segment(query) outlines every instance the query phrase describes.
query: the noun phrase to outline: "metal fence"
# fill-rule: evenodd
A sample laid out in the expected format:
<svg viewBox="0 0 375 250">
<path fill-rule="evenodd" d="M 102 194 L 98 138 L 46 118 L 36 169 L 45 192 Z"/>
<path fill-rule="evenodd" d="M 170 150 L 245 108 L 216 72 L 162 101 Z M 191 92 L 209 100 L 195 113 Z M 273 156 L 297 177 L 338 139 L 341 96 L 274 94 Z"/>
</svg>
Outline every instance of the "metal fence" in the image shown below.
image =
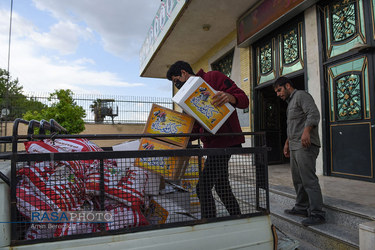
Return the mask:
<svg viewBox="0 0 375 250">
<path fill-rule="evenodd" d="M 141 140 L 142 135 L 56 135 L 51 139 L 49 135 L 43 140 L 32 141 L 29 136 L 16 135 L 12 137 L 13 149 L 11 167 L 11 197 L 12 245 L 17 245 L 64 239 L 98 236 L 183 226 L 264 215 L 269 213 L 269 200 L 267 168 L 267 148 L 263 146 L 247 148 L 202 149 L 197 146 L 189 149 L 152 150 L 147 146 L 145 150 L 115 151 L 109 150 L 103 151 L 92 143 L 89 139 L 102 140 L 120 138 L 134 139 L 138 136 Z M 216 159 L 220 161 L 230 155 L 228 172 L 222 173 L 216 169 L 212 174 L 219 174 L 229 176 L 230 188 L 207 193 L 213 200 L 215 208 L 214 214 L 203 216 L 200 201 L 197 196 L 197 183 L 204 169 L 208 168 L 208 159 Z M 25 143 L 28 154 L 16 151 L 16 143 Z M 242 133 L 255 138 L 261 136 L 260 141 L 264 141 L 264 134 L 250 133 Z M 170 175 L 171 171 L 177 171 L 178 167 L 181 170 L 178 175 Z M 75 152 L 78 146 L 88 152 Z M 230 202 L 228 199 L 228 192 L 235 197 Z M 102 212 L 101 221 L 95 215 Z M 95 218 L 95 223 L 86 223 Z M 169 134 L 162 137 L 176 136 Z M 151 135 L 155 140 L 158 135 Z M 36 139 L 43 138 L 40 134 Z M 205 186 L 199 186 L 201 190 Z"/>
<path fill-rule="evenodd" d="M 103 106 L 101 110 L 103 112 L 100 114 L 104 116 L 100 123 L 131 124 L 139 124 L 146 123 L 152 104 L 155 103 L 161 106 L 171 109 L 174 107 L 171 98 L 161 97 L 124 96 L 112 95 L 75 94 L 73 94 L 73 99 L 77 105 L 82 107 L 86 112 L 85 122 L 90 123 L 95 123 L 95 113 L 92 107 L 98 104 L 98 99 Z M 30 100 L 38 101 L 49 106 L 57 101 L 57 99 L 48 100 L 50 93 L 37 93 L 29 92 L 24 95 Z M 12 100 L 12 109 L 17 109 L 17 100 Z M 110 111 L 109 115 L 105 115 Z"/>
</svg>

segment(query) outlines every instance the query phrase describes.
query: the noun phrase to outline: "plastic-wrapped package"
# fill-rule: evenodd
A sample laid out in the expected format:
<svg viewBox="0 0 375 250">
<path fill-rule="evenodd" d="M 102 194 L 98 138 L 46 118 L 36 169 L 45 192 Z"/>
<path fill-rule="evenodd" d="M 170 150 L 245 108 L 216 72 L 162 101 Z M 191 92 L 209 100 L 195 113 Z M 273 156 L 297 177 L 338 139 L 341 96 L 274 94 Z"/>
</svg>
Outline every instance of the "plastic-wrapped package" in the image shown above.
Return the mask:
<svg viewBox="0 0 375 250">
<path fill-rule="evenodd" d="M 106 230 L 115 230 L 123 228 L 128 228 L 149 225 L 149 223 L 143 214 L 140 208 L 129 207 L 117 201 L 109 199 L 105 199 L 105 210 L 111 213 L 113 220 L 113 222 L 106 223 Z"/>
<path fill-rule="evenodd" d="M 108 197 L 118 201 L 128 206 L 137 207 L 144 203 L 145 189 L 146 185 L 148 181 L 148 174 L 145 170 L 136 168 L 130 169 L 124 173 L 113 172 L 116 171 L 109 166 L 105 166 L 104 182 L 104 186 L 105 194 Z M 96 195 L 100 194 L 100 173 L 94 173 L 90 174 L 86 184 L 86 191 Z"/>
<path fill-rule="evenodd" d="M 26 165 L 17 171 L 17 176 L 21 177 L 21 181 L 17 185 L 17 209 L 30 221 L 32 211 L 89 211 L 93 210 L 100 211 L 99 199 L 100 189 L 100 160 L 54 161 L 32 162 L 30 165 Z M 112 214 L 114 221 L 104 224 L 107 230 L 141 226 L 149 224 L 141 210 L 144 203 L 145 190 L 148 180 L 148 171 L 131 166 L 124 168 L 118 168 L 116 161 L 108 159 L 104 161 L 104 172 L 105 210 Z M 99 223 L 85 223 L 72 221 L 68 223 L 31 223 L 25 234 L 25 239 L 40 239 L 95 232 L 99 230 Z M 96 144 L 84 139 L 58 139 L 54 140 L 34 141 L 25 142 L 26 152 L 31 153 L 69 152 L 84 151 L 103 151 Z M 88 210 L 84 208 L 87 201 L 91 202 L 91 208 Z"/>
<path fill-rule="evenodd" d="M 28 153 L 34 153 L 55 152 L 91 152 L 102 151 L 104 150 L 90 140 L 84 139 L 79 138 L 77 139 L 53 139 L 55 140 L 46 139 L 42 141 L 29 141 L 25 142 L 25 148 Z"/>
<path fill-rule="evenodd" d="M 50 205 L 46 202 L 45 201 L 45 197 L 40 197 L 30 186 L 25 180 L 21 180 L 17 185 L 17 190 L 16 188 L 17 196 L 17 207 L 20 213 L 25 217 L 30 220 L 31 218 L 31 212 L 34 211 L 49 211 L 53 210 Z"/>
<path fill-rule="evenodd" d="M 73 211 L 77 209 L 82 205 L 85 198 L 84 180 L 82 178 L 78 178 L 72 170 L 69 163 L 63 162 L 59 162 L 59 164 L 54 164 L 51 162 L 40 162 L 30 166 L 26 166 L 19 170 L 17 175 L 22 177 L 23 180 L 22 185 L 28 184 L 31 189 L 48 204 L 53 211 Z"/>
</svg>

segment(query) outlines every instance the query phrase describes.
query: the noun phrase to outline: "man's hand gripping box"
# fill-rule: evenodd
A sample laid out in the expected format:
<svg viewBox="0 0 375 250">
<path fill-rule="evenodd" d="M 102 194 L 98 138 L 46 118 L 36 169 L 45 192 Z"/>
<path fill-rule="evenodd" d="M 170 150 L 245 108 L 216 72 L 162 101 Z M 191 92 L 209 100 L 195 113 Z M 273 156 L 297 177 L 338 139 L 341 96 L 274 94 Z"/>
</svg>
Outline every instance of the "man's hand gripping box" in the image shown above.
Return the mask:
<svg viewBox="0 0 375 250">
<path fill-rule="evenodd" d="M 235 110 L 233 106 L 228 103 L 220 107 L 216 107 L 211 104 L 212 98 L 217 92 L 207 83 L 200 77 L 190 77 L 183 86 L 172 99 L 176 103 L 187 113 L 192 116 L 203 126 L 209 131 L 214 134 L 215 134 L 222 125 L 232 113 Z"/>
</svg>

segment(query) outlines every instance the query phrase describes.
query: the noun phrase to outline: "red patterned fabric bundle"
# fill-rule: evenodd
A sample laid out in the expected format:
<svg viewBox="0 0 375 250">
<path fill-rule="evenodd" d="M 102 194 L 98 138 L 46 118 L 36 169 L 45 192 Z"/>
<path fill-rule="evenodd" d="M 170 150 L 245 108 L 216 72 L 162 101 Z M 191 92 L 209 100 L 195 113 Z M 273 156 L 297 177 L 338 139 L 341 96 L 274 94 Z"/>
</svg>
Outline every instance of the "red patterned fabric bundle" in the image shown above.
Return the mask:
<svg viewBox="0 0 375 250">
<path fill-rule="evenodd" d="M 97 203 L 100 192 L 100 160 L 75 160 L 73 161 L 51 161 L 35 162 L 18 170 L 17 175 L 22 178 L 17 185 L 17 207 L 22 215 L 30 220 L 32 211 L 82 211 L 85 201 L 89 200 L 96 204 L 95 209 L 101 210 Z M 111 230 L 148 225 L 148 222 L 142 213 L 141 208 L 144 203 L 145 189 L 148 179 L 147 171 L 136 168 L 121 169 L 114 160 L 104 160 L 104 176 L 105 210 L 112 214 L 114 221 L 106 223 L 106 229 Z M 33 141 L 25 142 L 26 152 L 31 153 L 72 152 L 82 152 L 103 151 L 98 145 L 85 139 L 57 139 L 53 140 Z M 39 239 L 94 232 L 98 231 L 98 224 L 72 222 L 70 223 L 49 224 L 43 223 L 33 223 L 26 232 L 26 239 Z"/>
</svg>

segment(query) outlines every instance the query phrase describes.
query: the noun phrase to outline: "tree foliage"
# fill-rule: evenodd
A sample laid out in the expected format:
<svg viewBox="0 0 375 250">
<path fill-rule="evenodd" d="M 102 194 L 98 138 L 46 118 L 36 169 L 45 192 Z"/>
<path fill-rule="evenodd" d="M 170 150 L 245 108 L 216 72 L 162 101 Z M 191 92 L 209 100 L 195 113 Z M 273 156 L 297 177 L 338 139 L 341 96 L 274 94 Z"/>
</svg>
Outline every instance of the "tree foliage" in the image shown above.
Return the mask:
<svg viewBox="0 0 375 250">
<path fill-rule="evenodd" d="M 6 108 L 9 110 L 9 115 L 7 115 L 6 120 L 13 120 L 22 117 L 23 114 L 28 111 L 39 111 L 46 107 L 43 103 L 29 98 L 23 94 L 23 87 L 19 85 L 18 79 L 13 80 L 10 75 L 8 71 L 0 68 L 0 101 L 1 109 Z"/>
<path fill-rule="evenodd" d="M 102 123 L 104 121 L 105 115 L 102 114 L 101 109 L 101 99 L 97 99 L 93 101 L 93 102 L 90 106 L 91 112 L 95 113 L 94 114 L 94 117 L 95 123 Z"/>
<path fill-rule="evenodd" d="M 70 134 L 74 134 L 82 132 L 85 128 L 84 122 L 83 118 L 87 116 L 83 107 L 77 105 L 72 96 L 73 94 L 72 90 L 66 89 L 68 90 L 56 90 L 54 93 L 50 94 L 49 101 L 56 101 L 48 107 L 44 108 L 40 112 L 36 111 L 28 111 L 23 117 L 23 119 L 28 120 L 37 120 L 39 121 L 43 119 L 48 121 L 51 119 L 53 119 L 66 129 Z"/>
<path fill-rule="evenodd" d="M 108 116 L 112 117 L 112 124 L 113 122 L 113 118 L 116 116 L 118 116 L 118 107 L 116 113 L 114 113 L 113 107 L 114 99 L 97 99 L 93 101 L 93 102 L 90 106 L 91 112 L 93 112 L 94 113 L 95 123 L 102 123 L 104 120 L 106 116 Z"/>
</svg>

